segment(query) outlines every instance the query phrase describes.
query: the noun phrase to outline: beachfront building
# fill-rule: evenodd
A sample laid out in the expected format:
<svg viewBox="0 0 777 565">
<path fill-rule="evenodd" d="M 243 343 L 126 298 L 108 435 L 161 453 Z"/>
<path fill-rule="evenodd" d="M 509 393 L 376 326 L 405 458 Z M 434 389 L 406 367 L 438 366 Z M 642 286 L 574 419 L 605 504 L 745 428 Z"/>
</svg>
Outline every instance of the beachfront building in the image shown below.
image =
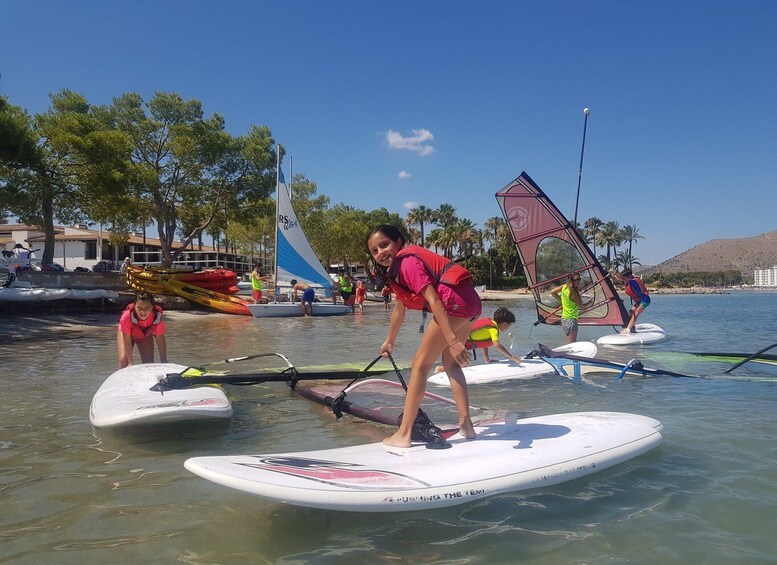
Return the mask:
<svg viewBox="0 0 777 565">
<path fill-rule="evenodd" d="M 767 287 L 777 287 L 777 266 L 767 269 L 754 269 L 754 286 Z"/>
<path fill-rule="evenodd" d="M 161 262 L 161 244 L 159 239 L 144 237 L 142 232 L 132 232 L 125 245 L 115 246 L 110 244 L 110 232 L 105 230 L 95 230 L 83 225 L 68 226 L 55 226 L 55 249 L 53 261 L 68 270 L 83 269 L 92 270 L 98 263 L 105 262 L 110 270 L 117 270 L 125 257 L 130 257 L 134 265 L 155 265 Z M 181 254 L 173 267 L 193 267 L 199 269 L 221 267 L 233 270 L 239 274 L 250 273 L 256 261 L 262 261 L 262 271 L 267 272 L 269 263 L 265 258 L 258 258 L 236 253 L 229 253 L 211 246 L 194 245 Z M 1 224 L 0 229 L 0 249 L 10 250 L 19 244 L 26 248 L 34 251 L 33 260 L 40 260 L 46 236 L 39 228 L 18 224 Z"/>
</svg>

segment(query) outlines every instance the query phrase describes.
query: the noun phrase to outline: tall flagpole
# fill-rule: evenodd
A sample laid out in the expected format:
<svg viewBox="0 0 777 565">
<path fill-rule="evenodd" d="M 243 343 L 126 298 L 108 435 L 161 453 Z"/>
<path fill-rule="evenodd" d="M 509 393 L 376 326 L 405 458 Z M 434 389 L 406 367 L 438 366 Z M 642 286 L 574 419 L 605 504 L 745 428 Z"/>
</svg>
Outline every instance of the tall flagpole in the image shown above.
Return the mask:
<svg viewBox="0 0 777 565">
<path fill-rule="evenodd" d="M 577 228 L 577 221 L 579 197 L 583 164 L 584 152 L 588 117 L 591 113 L 589 108 L 583 108 L 584 118 L 584 124 L 579 170 L 574 215 L 573 225 Z"/>
</svg>

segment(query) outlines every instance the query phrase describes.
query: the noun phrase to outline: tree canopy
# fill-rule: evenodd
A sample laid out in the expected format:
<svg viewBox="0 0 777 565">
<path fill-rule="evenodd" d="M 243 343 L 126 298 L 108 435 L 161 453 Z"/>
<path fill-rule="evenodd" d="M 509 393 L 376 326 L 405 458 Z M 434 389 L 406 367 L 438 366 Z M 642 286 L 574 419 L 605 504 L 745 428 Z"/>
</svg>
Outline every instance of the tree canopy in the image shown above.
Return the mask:
<svg viewBox="0 0 777 565">
<path fill-rule="evenodd" d="M 37 226 L 45 233 L 44 264 L 53 261 L 55 223 L 98 223 L 110 227 L 114 245 L 127 241 L 130 231 L 155 225 L 162 250 L 162 265 L 169 266 L 196 238 L 201 242 L 205 232 L 235 251 L 254 256 L 274 253 L 276 162 L 284 154 L 267 126 L 251 125 L 243 136 L 230 134 L 220 113 L 205 114 L 201 101 L 170 92 L 157 92 L 147 101 L 136 93 L 125 93 L 103 106 L 90 104 L 84 95 L 65 89 L 51 95 L 49 110 L 34 116 L 0 96 L 0 220 L 10 214 L 26 224 Z M 436 208 L 418 204 L 404 218 L 383 208 L 366 212 L 343 203 L 332 204 L 328 196 L 317 193 L 317 184 L 298 172 L 291 181 L 293 207 L 312 247 L 324 264 L 367 264 L 366 236 L 377 224 L 386 223 L 402 226 L 412 243 L 423 245 L 471 267 L 478 283 L 492 284 L 495 278 L 523 276 L 520 261 L 507 225 L 501 217 L 488 218 L 482 229 L 469 219 L 461 217 L 451 203 L 442 203 Z M 643 238 L 636 226 L 591 218 L 577 229 L 586 241 L 607 251 L 600 258 L 606 267 L 639 265 L 639 259 L 631 255 L 634 243 Z M 549 247 L 541 259 L 546 262 L 567 261 Z M 617 248 L 627 242 L 628 250 Z"/>
</svg>

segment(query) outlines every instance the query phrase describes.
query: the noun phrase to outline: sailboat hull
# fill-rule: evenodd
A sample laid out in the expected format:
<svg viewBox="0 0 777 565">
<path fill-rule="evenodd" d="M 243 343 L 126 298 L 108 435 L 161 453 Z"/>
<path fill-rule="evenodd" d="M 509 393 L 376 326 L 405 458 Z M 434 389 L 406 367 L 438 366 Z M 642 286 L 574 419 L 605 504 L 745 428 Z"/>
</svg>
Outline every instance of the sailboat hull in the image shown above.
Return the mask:
<svg viewBox="0 0 777 565">
<path fill-rule="evenodd" d="M 251 304 L 247 305 L 250 312 L 254 317 L 261 318 L 286 317 L 303 316 L 304 314 L 301 303 L 270 303 L 266 304 Z M 340 315 L 348 313 L 352 311 L 351 306 L 340 304 L 313 303 L 312 312 L 313 316 L 325 316 Z"/>
</svg>

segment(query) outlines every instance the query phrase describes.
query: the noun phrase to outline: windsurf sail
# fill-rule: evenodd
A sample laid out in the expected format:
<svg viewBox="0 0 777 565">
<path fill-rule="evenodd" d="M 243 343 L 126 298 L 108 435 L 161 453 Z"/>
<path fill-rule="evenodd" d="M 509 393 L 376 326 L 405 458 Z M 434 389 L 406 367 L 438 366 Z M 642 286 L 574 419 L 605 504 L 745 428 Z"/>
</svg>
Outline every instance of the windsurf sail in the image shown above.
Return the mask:
<svg viewBox="0 0 777 565">
<path fill-rule="evenodd" d="M 304 398 L 327 407 L 339 418 L 345 413 L 361 419 L 391 426 L 399 426 L 402 419 L 405 396 L 405 389 L 399 382 L 382 379 L 369 379 L 353 383 L 345 389 L 341 385 L 319 381 L 300 383 L 294 388 L 295 392 Z M 458 432 L 457 416 L 455 401 L 427 391 L 424 396 L 421 408 L 415 422 L 412 436 L 414 441 L 424 441 L 431 444 L 437 443 Z M 432 420 L 443 422 L 439 426 L 434 424 Z"/>
<path fill-rule="evenodd" d="M 625 326 L 628 322 L 629 316 L 608 275 L 575 229 L 547 196 L 526 173 L 522 172 L 520 176 L 497 193 L 496 197 L 517 248 L 529 288 L 535 299 L 538 319 L 536 323 L 559 324 L 561 319 L 561 305 L 549 294 L 550 290 L 565 283 L 569 274 L 578 273 L 581 277 L 581 294 L 584 302 L 578 320 L 579 325 L 602 325 Z"/>
<path fill-rule="evenodd" d="M 391 366 L 375 367 L 382 357 L 377 358 L 365 368 L 358 371 L 346 366 L 321 366 L 296 369 L 284 355 L 276 353 L 265 353 L 227 359 L 196 367 L 188 367 L 178 373 L 168 373 L 149 389 L 163 394 L 167 391 L 214 384 L 243 386 L 271 382 L 284 382 L 301 397 L 326 406 L 339 418 L 346 413 L 361 419 L 397 427 L 401 422 L 406 386 L 399 367 L 390 358 Z M 413 429 L 413 439 L 426 442 L 434 448 L 442 448 L 446 446 L 444 439 L 458 432 L 457 413 L 454 401 L 427 391 Z M 260 360 L 273 357 L 281 360 L 285 366 L 277 367 L 266 367 L 250 372 L 234 372 L 230 369 L 215 371 L 214 366 L 254 360 Z M 397 375 L 398 381 L 372 378 L 392 372 Z M 492 412 L 482 409 L 473 409 L 482 419 L 484 414 L 492 418 Z M 455 422 L 438 427 L 431 420 L 439 417 L 446 422 Z M 352 380 L 346 385 L 342 385 L 342 380 Z"/>
<path fill-rule="evenodd" d="M 753 354 L 741 353 L 713 352 L 709 353 L 705 352 L 695 352 L 688 354 L 697 357 L 701 357 L 707 360 L 735 364 L 746 361 L 748 362 L 759 363 L 769 365 L 777 365 L 777 355 L 773 354 L 762 354 L 754 357 Z"/>
<path fill-rule="evenodd" d="M 304 281 L 318 291 L 322 291 L 326 297 L 331 297 L 333 285 L 333 281 L 319 260 L 311 246 L 294 211 L 280 164 L 278 167 L 277 198 L 276 260 L 275 271 L 276 298 L 280 294 L 277 289 L 291 288 L 291 280 Z"/>
</svg>

